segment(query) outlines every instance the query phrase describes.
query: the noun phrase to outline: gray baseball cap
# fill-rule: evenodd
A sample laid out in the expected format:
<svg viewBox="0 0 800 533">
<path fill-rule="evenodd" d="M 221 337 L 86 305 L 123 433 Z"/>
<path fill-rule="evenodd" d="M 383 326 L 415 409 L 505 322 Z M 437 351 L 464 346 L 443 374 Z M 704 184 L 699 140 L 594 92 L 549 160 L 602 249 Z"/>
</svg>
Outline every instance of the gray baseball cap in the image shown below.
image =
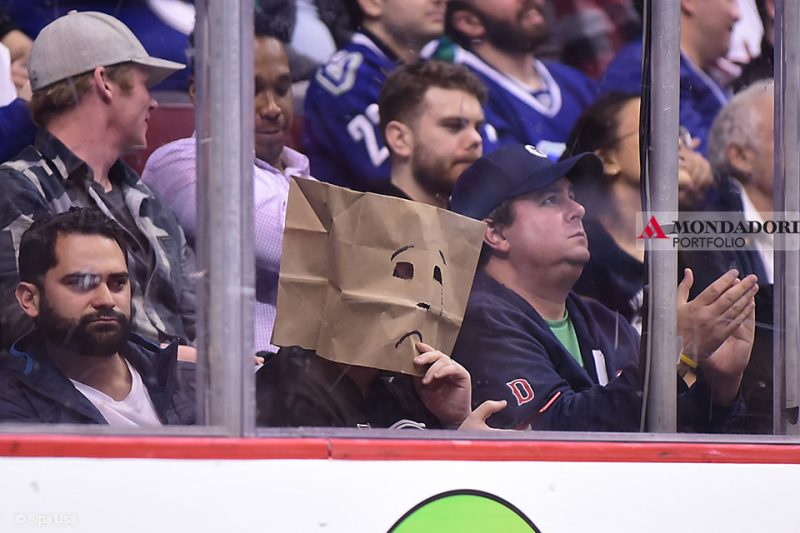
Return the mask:
<svg viewBox="0 0 800 533">
<path fill-rule="evenodd" d="M 90 11 L 84 12 L 72 11 L 44 27 L 33 42 L 29 60 L 29 74 L 32 90 L 35 91 L 76 75 L 91 71 L 99 66 L 109 66 L 126 62 L 132 62 L 142 66 L 149 72 L 148 86 L 157 83 L 176 71 L 183 69 L 185 65 L 175 62 L 150 56 L 141 43 L 126 25 L 119 20 L 104 13 Z"/>
</svg>

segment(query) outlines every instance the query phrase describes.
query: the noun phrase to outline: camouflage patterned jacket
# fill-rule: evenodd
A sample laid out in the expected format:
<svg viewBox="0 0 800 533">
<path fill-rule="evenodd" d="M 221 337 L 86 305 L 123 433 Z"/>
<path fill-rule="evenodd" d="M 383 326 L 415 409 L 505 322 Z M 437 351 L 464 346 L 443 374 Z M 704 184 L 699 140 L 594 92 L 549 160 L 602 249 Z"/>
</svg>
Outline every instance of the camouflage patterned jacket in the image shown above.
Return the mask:
<svg viewBox="0 0 800 533">
<path fill-rule="evenodd" d="M 114 219 L 109 208 L 91 185 L 93 178 L 91 169 L 56 138 L 43 129 L 38 131 L 34 145 L 29 146 L 14 159 L 0 165 L 0 280 L 0 340 L 4 349 L 33 326 L 31 322 L 22 312 L 13 293 L 18 282 L 17 259 L 21 235 L 36 219 L 69 210 L 73 206 L 99 208 Z M 178 337 L 192 341 L 195 337 L 195 291 L 191 276 L 195 271 L 194 255 L 187 243 L 183 232 L 173 214 L 138 177 L 135 172 L 121 161 L 117 161 L 108 173 L 114 187 L 120 187 L 125 203 L 141 234 L 145 236 L 155 257 L 151 259 L 144 287 L 132 280 L 132 307 L 134 330 L 145 337 L 162 340 Z"/>
</svg>

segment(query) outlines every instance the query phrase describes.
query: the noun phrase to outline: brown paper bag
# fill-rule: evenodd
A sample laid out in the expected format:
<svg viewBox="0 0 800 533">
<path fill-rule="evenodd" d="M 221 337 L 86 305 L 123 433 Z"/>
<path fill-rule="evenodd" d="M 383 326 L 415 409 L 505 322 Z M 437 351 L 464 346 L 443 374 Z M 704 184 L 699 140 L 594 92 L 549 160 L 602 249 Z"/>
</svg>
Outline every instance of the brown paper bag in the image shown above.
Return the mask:
<svg viewBox="0 0 800 533">
<path fill-rule="evenodd" d="M 485 224 L 432 206 L 396 198 L 355 191 L 312 180 L 295 178 L 290 187 L 282 254 L 276 320 L 272 343 L 279 346 L 299 345 L 333 361 L 416 375 L 421 374 L 411 361 L 419 354 L 413 344 L 421 340 L 448 354 L 453 348 L 463 317 L 482 242 Z"/>
</svg>

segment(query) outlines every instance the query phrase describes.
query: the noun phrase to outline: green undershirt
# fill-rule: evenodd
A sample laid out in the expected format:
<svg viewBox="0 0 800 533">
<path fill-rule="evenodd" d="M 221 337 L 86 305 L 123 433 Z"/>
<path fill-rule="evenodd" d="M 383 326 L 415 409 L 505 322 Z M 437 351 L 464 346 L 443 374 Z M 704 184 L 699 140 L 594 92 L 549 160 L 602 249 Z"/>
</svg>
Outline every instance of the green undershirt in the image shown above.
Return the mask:
<svg viewBox="0 0 800 533">
<path fill-rule="evenodd" d="M 553 333 L 561 343 L 579 364 L 582 368 L 584 366 L 576 333 L 567 311 L 565 309 L 565 315 L 562 319 L 553 321 L 549 320 L 545 320 Z"/>
</svg>

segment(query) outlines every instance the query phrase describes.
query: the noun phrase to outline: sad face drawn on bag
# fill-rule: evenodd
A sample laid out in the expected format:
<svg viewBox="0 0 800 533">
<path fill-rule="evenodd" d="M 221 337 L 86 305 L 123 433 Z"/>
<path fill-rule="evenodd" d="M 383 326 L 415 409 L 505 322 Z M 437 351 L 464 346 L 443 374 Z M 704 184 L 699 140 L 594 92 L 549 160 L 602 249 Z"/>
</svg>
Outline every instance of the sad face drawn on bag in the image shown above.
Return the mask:
<svg viewBox="0 0 800 533">
<path fill-rule="evenodd" d="M 418 301 L 416 305 L 423 313 L 435 313 L 441 317 L 444 309 L 444 287 L 447 262 L 443 251 L 438 249 L 438 254 L 433 254 L 429 251 L 417 249 L 414 244 L 407 244 L 394 251 L 391 256 L 393 278 L 402 279 L 402 284 L 395 284 L 400 296 L 407 298 L 415 296 Z M 393 345 L 397 350 L 407 338 L 411 342 L 424 342 L 423 333 L 418 329 L 405 332 Z"/>
</svg>

